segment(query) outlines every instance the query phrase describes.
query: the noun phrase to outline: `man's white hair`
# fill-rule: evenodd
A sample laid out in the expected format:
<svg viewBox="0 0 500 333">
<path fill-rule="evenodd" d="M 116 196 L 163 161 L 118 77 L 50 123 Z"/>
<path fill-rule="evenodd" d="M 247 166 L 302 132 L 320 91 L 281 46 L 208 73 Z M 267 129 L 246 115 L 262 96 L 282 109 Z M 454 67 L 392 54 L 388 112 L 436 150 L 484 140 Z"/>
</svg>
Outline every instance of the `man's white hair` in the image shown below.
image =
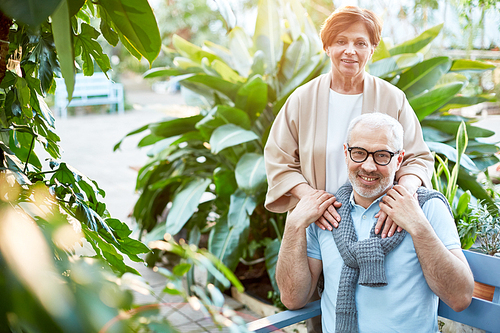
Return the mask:
<svg viewBox="0 0 500 333">
<path fill-rule="evenodd" d="M 403 149 L 403 139 L 404 133 L 402 125 L 398 121 L 392 117 L 382 113 L 376 112 L 372 113 L 366 113 L 359 116 L 353 119 L 350 124 L 348 128 L 347 137 L 347 143 L 350 143 L 351 139 L 351 133 L 356 125 L 363 125 L 370 129 L 385 130 L 391 130 L 393 134 L 389 142 L 389 144 L 395 151 L 399 151 Z"/>
</svg>

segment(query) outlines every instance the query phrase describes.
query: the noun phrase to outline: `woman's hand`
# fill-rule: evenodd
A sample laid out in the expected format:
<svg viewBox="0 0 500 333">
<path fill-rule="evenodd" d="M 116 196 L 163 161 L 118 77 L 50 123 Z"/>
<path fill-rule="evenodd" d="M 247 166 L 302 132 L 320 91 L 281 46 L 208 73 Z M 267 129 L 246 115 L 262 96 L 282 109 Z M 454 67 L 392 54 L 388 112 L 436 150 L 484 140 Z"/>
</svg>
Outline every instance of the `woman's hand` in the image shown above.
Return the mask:
<svg viewBox="0 0 500 333">
<path fill-rule="evenodd" d="M 337 212 L 337 209 L 341 207 L 341 203 L 333 199 L 331 204 L 327 205 L 322 214 L 315 222 L 316 225 L 323 230 L 333 230 L 333 227 L 337 228 L 340 221 L 340 216 Z M 300 200 L 307 196 L 313 196 L 314 193 L 329 194 L 320 196 L 323 200 L 323 202 L 335 197 L 331 194 L 321 190 L 314 189 L 306 183 L 298 184 L 298 185 L 291 189 L 290 193 Z M 295 209 L 303 209 L 302 204 L 301 206 L 297 205 Z M 321 203 L 316 206 L 321 207 Z M 312 200 L 307 202 L 313 202 Z M 313 201 L 317 203 L 319 201 Z"/>
<path fill-rule="evenodd" d="M 390 237 L 395 233 L 395 231 L 401 232 L 403 229 L 394 222 L 386 213 L 381 210 L 375 216 L 378 220 L 375 229 L 375 234 L 377 234 L 382 230 L 381 238 Z M 406 188 L 406 189 L 411 195 L 415 195 L 417 188 L 422 185 L 422 181 L 418 177 L 414 175 L 409 174 L 403 176 L 398 180 L 398 184 Z"/>
</svg>

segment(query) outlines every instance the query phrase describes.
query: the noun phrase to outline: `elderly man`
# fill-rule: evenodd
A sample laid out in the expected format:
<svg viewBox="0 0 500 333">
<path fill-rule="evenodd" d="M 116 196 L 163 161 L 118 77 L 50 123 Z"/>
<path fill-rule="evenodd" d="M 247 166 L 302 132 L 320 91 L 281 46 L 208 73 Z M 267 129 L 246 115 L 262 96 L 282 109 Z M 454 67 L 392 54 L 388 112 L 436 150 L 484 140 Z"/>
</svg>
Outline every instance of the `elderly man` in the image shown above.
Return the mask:
<svg viewBox="0 0 500 333">
<path fill-rule="evenodd" d="M 316 192 L 301 199 L 295 209 L 288 216 L 276 270 L 276 276 L 283 304 L 290 309 L 301 308 L 307 303 L 316 287 L 319 276 L 323 270 L 325 282 L 321 302 L 323 332 L 438 332 L 437 311 L 439 297 L 456 311 L 461 311 L 470 304 L 473 288 L 473 277 L 467 262 L 460 248 L 460 240 L 446 199 L 440 193 L 421 187 L 417 192 L 419 196 L 412 196 L 403 186 L 394 185 L 395 175 L 403 160 L 403 130 L 400 124 L 392 117 L 378 113 L 368 113 L 355 118 L 350 124 L 344 150 L 349 179 L 349 183 L 340 188 L 335 197 L 326 192 Z M 314 223 L 335 200 L 342 203 L 338 211 L 341 216 L 339 227 L 331 232 L 322 230 Z M 374 230 L 379 210 L 386 213 L 404 230 L 388 238 L 380 238 Z"/>
</svg>

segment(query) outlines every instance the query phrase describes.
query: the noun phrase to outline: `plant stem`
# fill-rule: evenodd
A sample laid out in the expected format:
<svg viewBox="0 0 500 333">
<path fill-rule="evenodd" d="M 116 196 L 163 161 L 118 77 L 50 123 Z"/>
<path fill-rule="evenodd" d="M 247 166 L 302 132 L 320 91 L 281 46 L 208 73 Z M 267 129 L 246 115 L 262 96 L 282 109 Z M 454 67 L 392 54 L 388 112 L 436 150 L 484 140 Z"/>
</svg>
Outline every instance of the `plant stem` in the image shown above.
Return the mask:
<svg viewBox="0 0 500 333">
<path fill-rule="evenodd" d="M 35 136 L 33 136 L 30 147 L 26 161 L 23 173 L 27 174 L 26 173 L 29 161 L 30 156 L 32 151 L 33 151 L 34 142 L 35 140 Z"/>
</svg>

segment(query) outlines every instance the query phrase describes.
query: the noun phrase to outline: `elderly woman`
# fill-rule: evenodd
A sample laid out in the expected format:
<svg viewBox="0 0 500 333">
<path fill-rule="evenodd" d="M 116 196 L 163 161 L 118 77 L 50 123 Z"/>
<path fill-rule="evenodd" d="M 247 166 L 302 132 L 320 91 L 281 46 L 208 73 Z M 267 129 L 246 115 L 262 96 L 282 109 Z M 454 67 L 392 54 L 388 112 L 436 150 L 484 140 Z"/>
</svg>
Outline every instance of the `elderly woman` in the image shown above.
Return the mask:
<svg viewBox="0 0 500 333">
<path fill-rule="evenodd" d="M 333 194 L 347 181 L 347 170 L 344 162 L 343 149 L 348 125 L 352 119 L 363 113 L 374 112 L 386 113 L 399 121 L 404 129 L 404 146 L 406 152 L 403 163 L 396 176 L 399 183 L 413 193 L 422 185 L 431 187 L 430 177 L 433 167 L 433 159 L 423 139 L 420 125 L 403 92 L 389 83 L 365 72 L 365 66 L 372 56 L 381 38 L 382 22 L 372 11 L 352 6 L 346 6 L 335 11 L 326 20 L 320 32 L 324 50 L 331 60 L 331 72 L 322 75 L 297 89 L 289 98 L 279 113 L 272 127 L 265 149 L 265 159 L 269 187 L 265 205 L 268 210 L 275 212 L 286 212 L 294 208 L 298 201 L 306 194 L 312 191 L 323 190 Z M 340 219 L 334 205 L 330 206 L 316 223 L 323 230 L 338 226 Z M 397 227 L 389 219 L 381 231 L 386 218 L 385 214 L 378 213 L 377 233 L 382 232 L 382 237 L 391 236 Z"/>
</svg>

